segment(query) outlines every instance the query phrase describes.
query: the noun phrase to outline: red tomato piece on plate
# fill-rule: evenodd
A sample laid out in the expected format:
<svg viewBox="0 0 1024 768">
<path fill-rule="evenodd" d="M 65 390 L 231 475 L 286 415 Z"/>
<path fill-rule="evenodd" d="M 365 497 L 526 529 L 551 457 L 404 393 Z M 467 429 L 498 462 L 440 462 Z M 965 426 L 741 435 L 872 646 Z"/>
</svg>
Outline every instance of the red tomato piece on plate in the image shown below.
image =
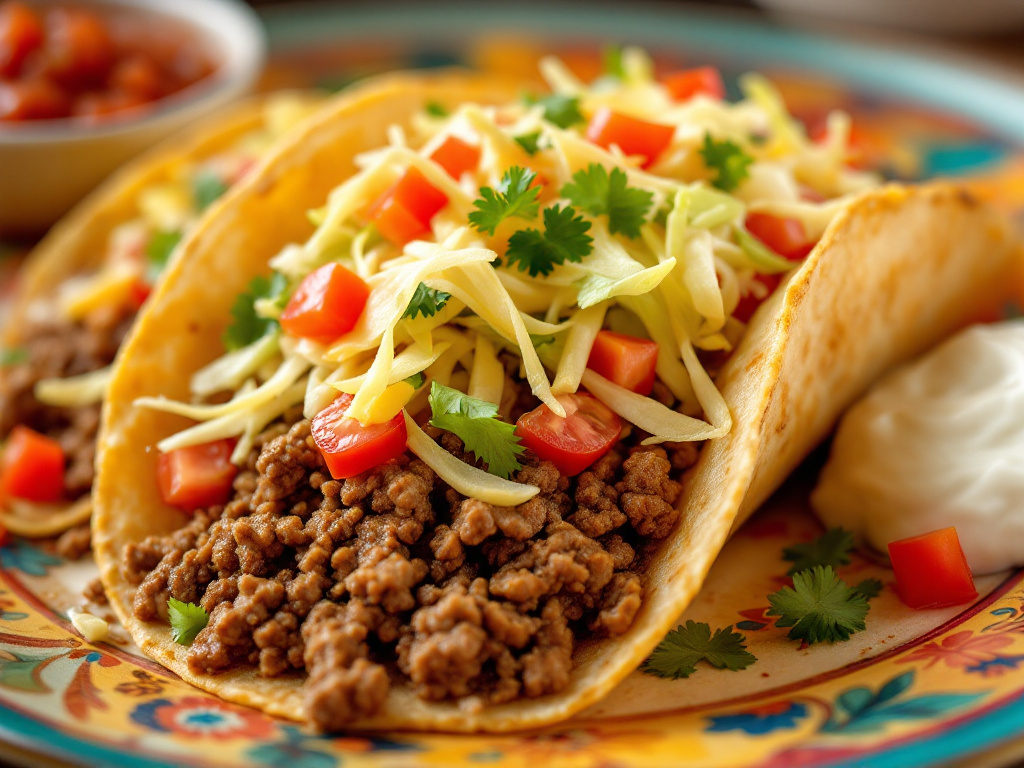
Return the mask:
<svg viewBox="0 0 1024 768">
<path fill-rule="evenodd" d="M 445 169 L 448 174 L 457 180 L 465 173 L 476 169 L 479 163 L 481 152 L 480 148 L 453 135 L 447 137 L 443 143 L 431 154 L 431 158 Z"/>
<path fill-rule="evenodd" d="M 235 440 L 224 439 L 204 444 L 173 450 L 159 455 L 157 471 L 157 482 L 164 503 L 189 512 L 202 508 L 227 502 L 231 495 L 232 483 L 239 468 L 229 461 L 235 446 Z"/>
<path fill-rule="evenodd" d="M 610 331 L 602 330 L 597 335 L 588 360 L 587 367 L 616 384 L 644 396 L 651 394 L 655 378 L 655 370 L 659 349 L 658 344 L 653 341 Z"/>
<path fill-rule="evenodd" d="M 370 291 L 366 283 L 357 275 L 338 263 L 330 263 L 316 269 L 304 278 L 292 296 L 280 318 L 281 327 L 290 335 L 307 338 L 331 340 L 350 331 L 356 324 L 365 307 Z"/>
<path fill-rule="evenodd" d="M 725 90 L 721 75 L 716 68 L 709 66 L 695 68 L 669 73 L 663 77 L 662 81 L 672 98 L 677 101 L 685 101 L 699 94 L 703 94 L 719 100 L 723 99 L 725 95 Z"/>
<path fill-rule="evenodd" d="M 896 581 L 897 592 L 904 603 L 915 609 L 955 606 L 973 601 L 978 595 L 971 572 L 954 527 L 950 527 L 890 543 L 888 549 Z"/>
<path fill-rule="evenodd" d="M 808 237 L 802 223 L 798 219 L 778 217 L 766 213 L 752 212 L 746 216 L 746 226 L 749 232 L 778 254 L 789 260 L 798 261 L 806 257 L 817 243 Z"/>
<path fill-rule="evenodd" d="M 374 224 L 383 236 L 399 247 L 429 231 L 430 221 L 448 202 L 448 197 L 433 186 L 417 168 L 410 168 L 400 180 L 382 194 L 366 211 L 367 219 Z"/>
<path fill-rule="evenodd" d="M 17 76 L 26 57 L 42 45 L 44 38 L 44 28 L 41 20 L 33 8 L 23 2 L 12 0 L 0 4 L 0 77 L 13 78 Z"/>
<path fill-rule="evenodd" d="M 3 450 L 2 463 L 0 470 L 0 498 L 12 497 L 33 502 L 50 503 L 58 501 L 63 494 L 65 462 L 63 450 L 58 442 L 22 425 L 12 428 Z"/>
<path fill-rule="evenodd" d="M 596 112 L 588 125 L 586 136 L 588 140 L 600 146 L 607 148 L 614 144 L 619 146 L 622 151 L 628 155 L 638 155 L 644 158 L 643 167 L 648 167 L 670 144 L 676 129 L 672 126 L 651 123 L 616 112 L 607 107 L 603 107 Z"/>
<path fill-rule="evenodd" d="M 604 455 L 619 439 L 621 432 L 621 423 L 617 415 L 596 398 L 585 392 L 557 396 L 558 401 L 567 410 L 565 419 L 556 415 L 544 404 L 520 417 L 516 424 L 516 433 L 525 447 L 530 449 L 541 459 L 550 461 L 566 476 L 577 475 Z"/>
<path fill-rule="evenodd" d="M 338 479 L 353 477 L 399 456 L 406 450 L 407 432 L 403 413 L 398 413 L 394 418 L 384 423 L 363 425 L 357 420 L 344 416 L 353 399 L 351 394 L 342 394 L 326 408 L 315 416 L 311 423 L 312 436 L 324 459 L 333 478 Z"/>
</svg>

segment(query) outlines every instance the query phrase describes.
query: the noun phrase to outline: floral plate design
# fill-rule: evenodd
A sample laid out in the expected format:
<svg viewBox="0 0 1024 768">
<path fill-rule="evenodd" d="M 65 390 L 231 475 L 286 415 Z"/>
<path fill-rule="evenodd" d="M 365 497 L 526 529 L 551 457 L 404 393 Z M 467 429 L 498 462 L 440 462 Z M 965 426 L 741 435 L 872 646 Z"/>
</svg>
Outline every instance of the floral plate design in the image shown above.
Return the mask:
<svg viewBox="0 0 1024 768">
<path fill-rule="evenodd" d="M 758 663 L 738 673 L 701 666 L 688 680 L 668 681 L 634 672 L 608 698 L 565 724 L 517 735 L 377 734 L 322 735 L 200 692 L 138 654 L 116 631 L 111 643 L 89 644 L 68 623 L 67 608 L 82 604 L 81 590 L 96 573 L 90 561 L 64 562 L 48 547 L 14 539 L 0 549 L 0 760 L 28 765 L 227 766 L 286 768 L 564 765 L 579 768 L 694 766 L 926 766 L 998 749 L 1005 759 L 1024 752 L 1024 634 L 1024 571 L 978 578 L 979 601 L 954 609 L 911 611 L 895 597 L 890 570 L 858 555 L 838 572 L 848 581 L 876 577 L 886 586 L 871 607 L 866 629 L 843 644 L 801 647 L 769 617 L 766 595 L 788 582 L 781 549 L 822 532 L 806 504 L 820 456 L 812 460 L 729 542 L 685 618 L 742 631 Z M 1019 217 L 1024 211 L 1024 123 L 1014 111 L 1024 98 L 1006 85 L 932 61 L 783 30 L 742 18 L 596 7 L 582 14 L 557 6 L 487 10 L 479 6 L 372 9 L 346 6 L 277 10 L 266 16 L 274 55 L 265 85 L 338 85 L 375 70 L 460 63 L 501 72 L 532 72 L 540 53 L 554 50 L 585 78 L 598 74 L 604 41 L 644 44 L 665 67 L 712 61 L 729 77 L 756 67 L 776 80 L 794 113 L 814 131 L 831 108 L 843 108 L 854 116 L 854 162 L 881 169 L 890 178 L 916 179 L 938 174 L 963 176 L 978 192 Z M 9 258 L 0 267 L 0 298 L 10 279 Z"/>
</svg>

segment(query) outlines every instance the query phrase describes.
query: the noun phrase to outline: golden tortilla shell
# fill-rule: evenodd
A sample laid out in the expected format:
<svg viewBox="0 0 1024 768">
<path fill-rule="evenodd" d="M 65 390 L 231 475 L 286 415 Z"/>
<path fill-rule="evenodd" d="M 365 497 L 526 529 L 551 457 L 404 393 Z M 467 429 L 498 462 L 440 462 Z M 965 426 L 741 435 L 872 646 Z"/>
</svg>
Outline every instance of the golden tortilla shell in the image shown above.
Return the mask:
<svg viewBox="0 0 1024 768">
<path fill-rule="evenodd" d="M 718 381 L 736 421 L 731 434 L 706 445 L 686 484 L 678 530 L 665 540 L 645 573 L 646 601 L 627 635 L 578 643 L 570 685 L 559 694 L 468 711 L 451 702 L 425 702 L 408 685 L 395 684 L 381 713 L 352 728 L 505 732 L 557 722 L 596 702 L 643 661 L 691 601 L 733 528 L 753 511 L 832 427 L 841 411 L 883 372 L 1019 293 L 1019 257 L 1008 229 L 998 216 L 953 186 L 940 184 L 919 188 L 888 187 L 864 196 L 839 215 L 799 271 L 760 309 Z M 137 326 L 118 365 L 107 402 L 96 492 L 94 548 L 112 604 L 140 648 L 197 687 L 285 718 L 304 718 L 301 676 L 261 679 L 251 667 L 207 677 L 189 671 L 186 648 L 173 643 L 166 623 L 140 623 L 131 613 L 133 586 L 123 579 L 118 566 L 124 545 L 179 528 L 187 518 L 161 503 L 155 480 L 157 441 L 189 423 L 177 417 L 131 406 L 136 397 L 156 395 L 188 399 L 190 373 L 219 355 L 230 304 L 254 276 L 268 272 L 267 259 L 288 242 L 304 240 L 312 231 L 304 211 L 322 204 L 329 190 L 354 171 L 353 156 L 383 143 L 388 124 L 404 124 L 428 102 L 500 101 L 515 93 L 489 79 L 447 74 L 392 76 L 347 93 L 293 137 L 245 188 L 236 192 L 185 248 Z"/>
</svg>

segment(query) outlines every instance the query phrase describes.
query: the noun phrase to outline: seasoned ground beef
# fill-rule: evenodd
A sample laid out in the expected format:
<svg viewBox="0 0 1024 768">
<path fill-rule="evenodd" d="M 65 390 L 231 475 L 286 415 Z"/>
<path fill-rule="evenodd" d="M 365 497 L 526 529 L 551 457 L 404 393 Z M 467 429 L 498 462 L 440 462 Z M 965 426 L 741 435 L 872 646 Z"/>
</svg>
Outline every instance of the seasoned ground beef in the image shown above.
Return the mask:
<svg viewBox="0 0 1024 768">
<path fill-rule="evenodd" d="M 65 498 L 72 501 L 90 492 L 94 475 L 95 445 L 100 416 L 100 404 L 74 408 L 52 407 L 39 402 L 34 395 L 35 385 L 42 379 L 72 377 L 97 370 L 112 363 L 134 316 L 134 311 L 123 307 L 111 307 L 94 311 L 81 322 L 71 322 L 55 316 L 46 320 L 28 322 L 16 349 L 24 352 L 26 360 L 0 369 L 0 440 L 4 440 L 15 425 L 24 425 L 55 439 L 60 443 L 65 455 Z"/>
<path fill-rule="evenodd" d="M 199 511 L 187 525 L 167 537 L 151 538 L 125 549 L 122 572 L 137 588 L 133 611 L 142 620 L 165 619 L 168 597 L 201 604 L 211 617 L 190 648 L 189 663 L 194 672 L 209 674 L 240 664 L 253 665 L 266 677 L 304 669 L 307 714 L 320 729 L 336 730 L 381 708 L 391 682 L 405 680 L 426 700 L 458 699 L 467 708 L 557 692 L 568 683 L 576 634 L 615 636 L 628 631 L 642 603 L 643 581 L 638 569 L 639 554 L 653 541 L 668 535 L 677 521 L 678 473 L 697 458 L 691 447 L 616 448 L 576 479 L 566 478 L 551 464 L 526 453 L 516 481 L 538 485 L 541 494 L 513 509 L 462 497 L 421 461 L 407 455 L 347 481 L 331 480 L 304 419 L 287 430 L 279 425 L 262 434 L 234 483 L 235 495 L 228 504 Z M 426 432 L 456 456 L 463 457 L 463 446 L 456 436 L 427 426 Z"/>
</svg>

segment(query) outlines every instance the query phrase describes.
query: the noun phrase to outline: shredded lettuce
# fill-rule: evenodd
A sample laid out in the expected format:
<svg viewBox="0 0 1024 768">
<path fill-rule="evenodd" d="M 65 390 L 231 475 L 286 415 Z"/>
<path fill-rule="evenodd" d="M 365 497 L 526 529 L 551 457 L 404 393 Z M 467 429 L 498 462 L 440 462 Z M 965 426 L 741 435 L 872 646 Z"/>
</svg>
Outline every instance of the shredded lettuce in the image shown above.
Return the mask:
<svg viewBox="0 0 1024 768">
<path fill-rule="evenodd" d="M 102 402 L 105 396 L 111 375 L 112 369 L 108 366 L 91 372 L 74 377 L 45 379 L 37 382 L 34 389 L 34 394 L 37 400 L 48 405 L 60 407 L 80 407 Z"/>
<path fill-rule="evenodd" d="M 191 381 L 191 390 L 197 397 L 206 397 L 218 392 L 236 390 L 247 379 L 253 376 L 258 369 L 280 351 L 280 334 L 272 333 L 263 336 L 247 346 L 234 350 L 219 358 L 193 374 Z"/>
</svg>

